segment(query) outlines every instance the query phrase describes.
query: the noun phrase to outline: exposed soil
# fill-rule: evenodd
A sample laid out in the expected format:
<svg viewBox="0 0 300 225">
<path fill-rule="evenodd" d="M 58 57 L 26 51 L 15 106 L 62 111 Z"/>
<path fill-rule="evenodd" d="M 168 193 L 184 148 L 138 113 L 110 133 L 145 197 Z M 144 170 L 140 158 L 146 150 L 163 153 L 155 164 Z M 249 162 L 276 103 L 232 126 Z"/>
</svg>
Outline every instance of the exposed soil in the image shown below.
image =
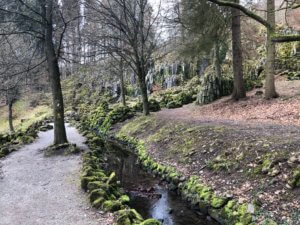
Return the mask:
<svg viewBox="0 0 300 225">
<path fill-rule="evenodd" d="M 44 157 L 43 149 L 52 144 L 53 136 L 53 130 L 49 131 L 39 133 L 39 137 L 34 143 L 24 147 L 0 161 L 0 224 L 3 225 L 66 225 L 95 225 L 99 224 L 104 225 L 113 224 L 113 216 L 90 208 L 90 205 L 85 195 L 80 188 L 79 180 L 81 165 L 81 155 Z M 86 140 L 74 128 L 67 126 L 67 132 L 69 141 L 77 144 L 77 146 L 83 149 L 88 147 L 82 143 Z"/>
</svg>

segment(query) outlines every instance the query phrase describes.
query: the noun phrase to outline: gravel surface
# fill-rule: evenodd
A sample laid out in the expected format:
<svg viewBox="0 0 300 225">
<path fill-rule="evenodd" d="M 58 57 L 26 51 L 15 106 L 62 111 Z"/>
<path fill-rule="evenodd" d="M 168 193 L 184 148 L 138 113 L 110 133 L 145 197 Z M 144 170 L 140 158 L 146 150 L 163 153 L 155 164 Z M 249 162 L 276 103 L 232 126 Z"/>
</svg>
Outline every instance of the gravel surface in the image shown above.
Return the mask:
<svg viewBox="0 0 300 225">
<path fill-rule="evenodd" d="M 81 192 L 79 179 L 81 166 L 81 155 L 45 157 L 41 150 L 52 144 L 53 138 L 53 130 L 45 132 L 41 132 L 38 139 L 32 144 L 26 146 L 4 159 L 0 161 L 0 225 L 80 225 L 113 224 L 113 219 L 112 215 L 91 209 L 85 193 Z M 88 147 L 83 144 L 85 140 L 74 128 L 67 126 L 67 130 L 68 138 L 71 143 L 76 143 L 78 147 L 85 149 Z"/>
</svg>

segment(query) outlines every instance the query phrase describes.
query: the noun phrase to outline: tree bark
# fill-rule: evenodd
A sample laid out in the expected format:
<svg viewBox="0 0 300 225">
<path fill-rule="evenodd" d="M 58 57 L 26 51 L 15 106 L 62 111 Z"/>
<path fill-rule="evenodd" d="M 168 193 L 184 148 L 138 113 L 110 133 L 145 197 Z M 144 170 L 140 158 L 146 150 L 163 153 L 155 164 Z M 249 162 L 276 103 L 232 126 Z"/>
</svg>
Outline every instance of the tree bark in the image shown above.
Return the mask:
<svg viewBox="0 0 300 225">
<path fill-rule="evenodd" d="M 139 86 L 141 91 L 143 107 L 143 113 L 144 115 L 148 115 L 150 114 L 149 110 L 149 106 L 148 97 L 147 88 L 145 80 L 145 77 L 143 73 L 144 72 L 140 72 L 140 74 L 138 74 Z"/>
<path fill-rule="evenodd" d="M 124 74 L 123 70 L 124 68 L 122 59 L 121 58 L 119 71 L 120 75 L 120 83 L 121 89 L 120 87 L 121 91 L 121 99 L 123 106 L 126 106 L 126 97 L 125 93 L 126 95 L 124 80 Z"/>
<path fill-rule="evenodd" d="M 214 63 L 213 61 L 215 72 L 216 72 L 216 76 L 219 78 L 221 78 L 222 74 L 220 59 L 220 48 L 219 41 L 217 40 L 215 40 L 214 47 Z"/>
<path fill-rule="evenodd" d="M 243 62 L 241 44 L 241 36 L 240 11 L 237 9 L 233 8 L 231 9 L 232 13 L 232 40 L 233 62 L 234 84 L 234 89 L 232 95 L 232 99 L 237 100 L 241 99 L 246 97 L 246 93 L 244 85 L 243 72 Z M 239 0 L 234 1 L 238 4 Z"/>
<path fill-rule="evenodd" d="M 13 106 L 13 102 L 9 102 L 8 105 L 8 113 L 9 111 L 8 116 L 9 125 L 10 133 L 14 133 L 15 131 L 14 132 L 13 121 L 13 112 L 12 108 Z"/>
<path fill-rule="evenodd" d="M 54 145 L 60 144 L 67 143 L 67 140 L 64 119 L 64 106 L 60 80 L 60 73 L 58 63 L 58 61 L 53 42 L 53 25 L 52 21 L 53 5 L 53 0 L 46 0 L 47 3 L 45 11 L 46 16 L 45 33 L 45 52 L 47 61 L 49 76 L 51 82 L 52 96 L 53 105 L 54 125 Z"/>
<path fill-rule="evenodd" d="M 268 99 L 275 98 L 279 96 L 276 92 L 275 85 L 274 73 L 275 75 L 275 44 L 272 40 L 272 36 L 274 35 L 275 31 L 275 4 L 274 0 L 267 0 L 267 20 L 268 22 L 271 26 L 267 28 L 267 41 L 266 45 L 267 51 L 266 68 L 265 93 L 265 98 Z"/>
</svg>

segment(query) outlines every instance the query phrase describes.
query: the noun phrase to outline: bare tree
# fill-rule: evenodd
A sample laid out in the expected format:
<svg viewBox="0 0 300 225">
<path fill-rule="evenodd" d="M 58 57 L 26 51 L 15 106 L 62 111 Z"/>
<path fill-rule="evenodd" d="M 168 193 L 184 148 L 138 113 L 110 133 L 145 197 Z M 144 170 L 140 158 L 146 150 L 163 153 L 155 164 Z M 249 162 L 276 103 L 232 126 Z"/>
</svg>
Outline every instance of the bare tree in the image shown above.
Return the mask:
<svg viewBox="0 0 300 225">
<path fill-rule="evenodd" d="M 25 42 L 30 45 L 30 41 L 23 38 L 21 38 L 17 35 L 12 35 L 8 37 L 4 36 L 0 37 L 0 90 L 1 96 L 5 98 L 8 109 L 8 114 L 9 128 L 11 133 L 15 132 L 14 131 L 13 120 L 13 106 L 14 102 L 20 98 L 21 92 L 26 89 L 26 78 L 28 78 L 27 70 L 35 60 L 29 50 L 30 50 L 32 46 L 24 47 Z"/>
<path fill-rule="evenodd" d="M 90 22 L 94 24 L 95 30 L 93 30 L 93 38 L 89 38 L 91 42 L 99 47 L 101 54 L 110 54 L 123 60 L 136 74 L 138 78 L 139 87 L 141 92 L 143 104 L 143 111 L 145 115 L 149 115 L 149 109 L 147 92 L 147 88 L 145 80 L 148 70 L 151 58 L 156 48 L 156 39 L 154 31 L 157 16 L 153 17 L 153 11 L 148 1 L 149 0 L 86 0 L 86 6 L 90 12 L 87 16 Z"/>
</svg>

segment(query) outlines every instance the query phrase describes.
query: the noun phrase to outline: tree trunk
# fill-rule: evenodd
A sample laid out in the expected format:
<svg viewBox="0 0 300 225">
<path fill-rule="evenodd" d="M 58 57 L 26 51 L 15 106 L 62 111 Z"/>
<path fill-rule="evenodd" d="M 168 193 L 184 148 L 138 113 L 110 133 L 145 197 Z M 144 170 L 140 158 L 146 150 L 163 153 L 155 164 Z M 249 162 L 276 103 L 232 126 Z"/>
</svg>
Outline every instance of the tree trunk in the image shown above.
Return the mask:
<svg viewBox="0 0 300 225">
<path fill-rule="evenodd" d="M 267 49 L 267 56 L 265 69 L 266 69 L 265 91 L 265 98 L 268 99 L 274 98 L 278 97 L 278 94 L 276 93 L 274 76 L 275 72 L 275 44 L 272 40 L 272 35 L 274 34 L 275 30 L 275 5 L 274 0 L 267 0 L 267 20 L 271 27 L 267 28 L 267 41 L 266 45 Z"/>
<path fill-rule="evenodd" d="M 12 109 L 13 105 L 13 102 L 9 102 L 8 105 L 8 113 L 9 111 L 8 117 L 9 125 L 10 133 L 14 133 L 13 120 L 13 113 Z"/>
<path fill-rule="evenodd" d="M 216 76 L 219 78 L 221 78 L 222 74 L 221 68 L 220 57 L 220 48 L 219 41 L 217 40 L 215 40 L 214 47 L 214 63 L 213 61 L 215 72 L 216 72 Z"/>
<path fill-rule="evenodd" d="M 126 106 L 126 97 L 124 80 L 123 63 L 121 58 L 119 71 L 120 75 L 120 79 L 121 93 L 121 99 L 123 106 Z"/>
<path fill-rule="evenodd" d="M 67 143 L 66 131 L 64 121 L 64 106 L 60 80 L 60 73 L 58 64 L 58 60 L 56 55 L 54 46 L 53 41 L 53 26 L 52 22 L 53 0 L 47 0 L 47 5 L 45 10 L 47 23 L 45 25 L 45 52 L 47 61 L 49 76 L 51 82 L 52 96 L 53 105 L 54 125 L 54 145 L 60 144 Z"/>
<path fill-rule="evenodd" d="M 238 9 L 232 8 L 232 40 L 233 62 L 234 84 L 234 89 L 232 95 L 232 99 L 238 100 L 246 97 L 246 93 L 244 85 L 243 72 L 243 61 L 242 56 L 241 41 L 241 37 L 240 12 Z M 235 0 L 236 3 L 239 3 L 239 0 Z"/>
<path fill-rule="evenodd" d="M 140 74 L 138 74 L 139 85 L 142 97 L 143 109 L 143 113 L 144 115 L 148 115 L 150 114 L 149 109 L 149 104 L 148 99 L 147 88 L 145 80 L 145 77 L 141 71 Z"/>
</svg>

